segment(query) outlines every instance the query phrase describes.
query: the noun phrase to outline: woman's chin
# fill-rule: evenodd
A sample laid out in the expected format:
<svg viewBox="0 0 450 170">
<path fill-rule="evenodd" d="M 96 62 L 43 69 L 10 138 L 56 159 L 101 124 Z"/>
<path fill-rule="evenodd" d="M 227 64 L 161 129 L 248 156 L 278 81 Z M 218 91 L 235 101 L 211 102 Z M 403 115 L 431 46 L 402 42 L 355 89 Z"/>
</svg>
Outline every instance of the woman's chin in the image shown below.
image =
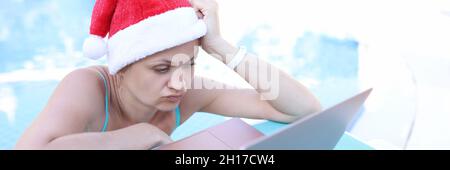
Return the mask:
<svg viewBox="0 0 450 170">
<path fill-rule="evenodd" d="M 171 111 L 175 110 L 179 103 L 180 102 L 162 102 L 160 103 L 155 107 L 159 110 L 162 111 Z"/>
</svg>

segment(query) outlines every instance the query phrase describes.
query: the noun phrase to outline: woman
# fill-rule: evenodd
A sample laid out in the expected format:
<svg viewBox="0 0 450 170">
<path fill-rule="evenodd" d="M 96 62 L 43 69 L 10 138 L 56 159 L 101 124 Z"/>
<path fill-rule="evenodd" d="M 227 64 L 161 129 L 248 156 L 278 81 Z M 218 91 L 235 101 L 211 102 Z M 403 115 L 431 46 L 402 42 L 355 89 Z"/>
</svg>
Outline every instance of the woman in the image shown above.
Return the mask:
<svg viewBox="0 0 450 170">
<path fill-rule="evenodd" d="M 171 142 L 170 135 L 173 130 L 196 112 L 208 112 L 228 116 L 270 120 L 288 123 L 321 109 L 318 101 L 302 84 L 276 68 L 239 48 L 233 46 L 221 37 L 217 9 L 217 3 L 213 0 L 194 0 L 190 2 L 177 0 L 160 1 L 144 0 L 132 2 L 135 4 L 123 4 L 130 2 L 118 0 L 113 1 L 97 0 L 92 17 L 90 34 L 97 35 L 97 39 L 91 39 L 84 44 L 85 55 L 97 58 L 107 52 L 108 66 L 93 66 L 76 70 L 67 75 L 59 84 L 43 110 L 32 124 L 25 132 L 16 145 L 16 149 L 147 149 Z M 196 82 L 213 82 L 219 88 L 222 84 L 212 81 L 198 81 L 206 78 L 193 76 L 193 67 L 198 46 L 214 57 L 226 64 L 255 88 L 246 90 L 194 88 L 188 86 Z M 263 96 L 266 89 L 260 87 L 261 82 L 251 80 L 253 75 L 257 77 L 268 73 L 261 69 L 248 73 L 243 68 L 249 63 L 258 63 L 258 68 L 268 68 L 276 71 L 279 88 L 276 97 Z M 102 44 L 101 39 L 109 34 L 108 45 Z M 124 26 L 117 23 L 129 23 Z M 136 19 L 140 22 L 130 22 Z M 161 36 L 166 32 L 166 37 Z"/>
</svg>

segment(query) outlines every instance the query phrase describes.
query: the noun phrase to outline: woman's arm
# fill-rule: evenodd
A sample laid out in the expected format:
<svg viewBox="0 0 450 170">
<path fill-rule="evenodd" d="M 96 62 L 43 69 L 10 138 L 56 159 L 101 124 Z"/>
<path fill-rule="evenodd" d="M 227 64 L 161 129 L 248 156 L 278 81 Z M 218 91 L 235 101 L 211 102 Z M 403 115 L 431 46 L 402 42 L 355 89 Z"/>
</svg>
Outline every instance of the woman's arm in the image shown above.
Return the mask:
<svg viewBox="0 0 450 170">
<path fill-rule="evenodd" d="M 316 112 L 322 109 L 320 103 L 312 93 L 304 86 L 301 83 L 290 76 L 283 71 L 252 54 L 248 53 L 241 62 L 234 70 L 254 88 L 260 95 L 260 99 L 266 100 L 277 110 L 283 113 L 297 117 L 302 117 L 306 114 Z M 237 47 L 234 47 L 224 40 L 222 39 L 216 41 L 217 47 L 213 48 L 213 54 L 225 64 L 229 63 L 238 51 Z"/>
<path fill-rule="evenodd" d="M 87 69 L 80 69 L 70 73 L 62 80 L 54 91 L 47 104 L 43 110 L 34 121 L 30 127 L 26 130 L 16 145 L 15 149 L 123 149 L 127 148 L 134 149 L 146 149 L 162 141 L 167 141 L 169 137 L 165 138 L 163 132 L 149 124 L 141 124 L 114 131 L 103 133 L 86 133 L 87 127 L 95 121 L 103 121 L 104 109 L 104 87 L 103 82 L 94 70 Z M 97 130 L 101 130 L 99 125 Z"/>
<path fill-rule="evenodd" d="M 134 125 L 125 128 L 113 131 L 105 132 L 91 132 L 74 134 L 62 136 L 57 138 L 42 146 L 36 148 L 18 145 L 15 149 L 83 149 L 81 150 L 90 149 L 100 150 L 107 149 L 128 149 L 137 150 L 148 149 L 167 143 L 171 142 L 165 133 L 160 130 L 156 127 L 150 124 L 146 123 L 142 123 Z"/>
<path fill-rule="evenodd" d="M 320 103 L 312 93 L 299 82 L 294 79 L 283 71 L 251 54 L 247 54 L 236 68 L 235 71 L 252 86 L 253 86 L 257 93 L 249 91 L 244 93 L 233 91 L 214 91 L 217 93 L 211 97 L 214 100 L 203 108 L 215 113 L 227 110 L 227 113 L 234 112 L 241 113 L 242 116 L 249 117 L 258 117 L 256 111 L 266 112 L 266 118 L 286 122 L 291 122 L 307 114 L 313 113 L 321 110 Z M 202 49 L 227 65 L 239 50 L 223 39 L 220 33 L 220 29 L 218 15 L 218 4 L 213 0 L 191 0 L 191 3 L 198 12 L 200 17 L 204 19 L 207 24 L 208 32 L 201 40 Z M 265 81 L 268 77 L 272 81 Z"/>
<path fill-rule="evenodd" d="M 317 110 L 310 109 L 312 110 L 300 112 L 294 109 L 293 112 L 301 114 L 293 115 L 287 114 L 277 109 L 273 105 L 269 100 L 261 100 L 260 93 L 253 89 L 195 89 L 188 91 L 187 100 L 195 100 L 195 103 L 191 103 L 191 105 L 196 105 L 195 108 L 199 108 L 197 111 L 214 113 L 231 117 L 238 117 L 258 119 L 266 119 L 279 122 L 288 123 L 292 122 L 304 116 L 304 115 L 318 111 L 321 108 L 316 108 Z M 203 80 L 195 80 L 198 82 L 206 82 L 210 83 L 211 87 L 223 87 L 226 85 L 219 82 L 205 78 L 197 77 L 195 78 Z M 296 103 L 290 101 L 290 103 L 299 110 L 303 109 Z M 211 83 L 217 84 L 212 86 Z"/>
</svg>

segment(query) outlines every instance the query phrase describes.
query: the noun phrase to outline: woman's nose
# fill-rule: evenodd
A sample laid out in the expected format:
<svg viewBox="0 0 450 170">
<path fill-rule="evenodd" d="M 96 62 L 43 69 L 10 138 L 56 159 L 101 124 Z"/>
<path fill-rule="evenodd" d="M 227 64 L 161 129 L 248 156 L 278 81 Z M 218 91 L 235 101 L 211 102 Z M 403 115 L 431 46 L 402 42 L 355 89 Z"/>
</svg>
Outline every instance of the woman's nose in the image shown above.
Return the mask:
<svg viewBox="0 0 450 170">
<path fill-rule="evenodd" d="M 176 70 L 175 70 L 173 74 L 172 74 L 168 83 L 168 87 L 174 90 L 179 91 L 186 91 L 186 82 L 184 74 L 182 70 L 183 69 L 178 69 Z"/>
</svg>

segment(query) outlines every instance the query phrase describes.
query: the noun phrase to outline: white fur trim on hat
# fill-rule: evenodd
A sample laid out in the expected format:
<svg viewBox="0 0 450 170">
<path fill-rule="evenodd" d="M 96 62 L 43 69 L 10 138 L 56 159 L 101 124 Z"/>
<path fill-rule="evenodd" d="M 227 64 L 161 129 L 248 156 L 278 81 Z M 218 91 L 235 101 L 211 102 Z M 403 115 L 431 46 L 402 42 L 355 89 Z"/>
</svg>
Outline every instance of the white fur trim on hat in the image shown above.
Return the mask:
<svg viewBox="0 0 450 170">
<path fill-rule="evenodd" d="M 108 41 L 108 66 L 110 74 L 116 74 L 119 70 L 128 65 L 155 53 L 180 45 L 199 38 L 205 35 L 207 30 L 206 25 L 203 20 L 199 20 L 193 8 L 189 7 L 182 7 L 145 19 L 118 32 L 111 37 Z"/>
<path fill-rule="evenodd" d="M 107 54 L 107 45 L 105 41 L 102 37 L 94 35 L 91 35 L 84 41 L 83 46 L 83 56 L 96 60 L 102 57 Z"/>
</svg>

